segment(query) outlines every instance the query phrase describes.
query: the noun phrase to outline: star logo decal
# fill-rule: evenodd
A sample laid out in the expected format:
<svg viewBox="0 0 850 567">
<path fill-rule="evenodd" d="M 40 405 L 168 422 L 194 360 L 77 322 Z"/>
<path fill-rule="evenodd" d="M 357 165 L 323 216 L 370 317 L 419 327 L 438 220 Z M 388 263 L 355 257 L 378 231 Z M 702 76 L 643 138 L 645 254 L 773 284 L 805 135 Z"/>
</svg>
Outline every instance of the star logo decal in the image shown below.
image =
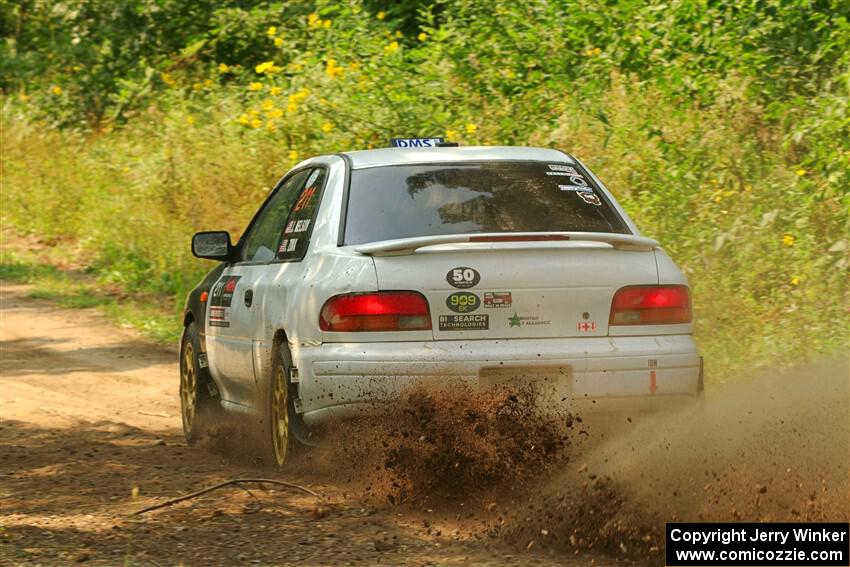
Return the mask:
<svg viewBox="0 0 850 567">
<path fill-rule="evenodd" d="M 521 325 L 521 320 L 517 313 L 515 312 L 513 316 L 508 318 L 509 323 L 509 327 L 520 327 Z"/>
</svg>

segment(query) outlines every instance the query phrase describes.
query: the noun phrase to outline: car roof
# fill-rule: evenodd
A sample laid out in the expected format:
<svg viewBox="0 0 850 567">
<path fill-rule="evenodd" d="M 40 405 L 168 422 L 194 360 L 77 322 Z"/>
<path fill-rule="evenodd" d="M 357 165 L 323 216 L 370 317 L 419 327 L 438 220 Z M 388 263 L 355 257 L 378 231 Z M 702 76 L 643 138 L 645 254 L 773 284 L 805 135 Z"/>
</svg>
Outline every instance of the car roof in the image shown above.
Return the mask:
<svg viewBox="0 0 850 567">
<path fill-rule="evenodd" d="M 435 163 L 495 160 L 548 161 L 560 163 L 574 163 L 573 159 L 567 154 L 559 150 L 547 148 L 512 146 L 468 146 L 466 147 L 406 148 L 385 148 L 344 152 L 351 160 L 353 169 L 410 163 Z"/>
</svg>

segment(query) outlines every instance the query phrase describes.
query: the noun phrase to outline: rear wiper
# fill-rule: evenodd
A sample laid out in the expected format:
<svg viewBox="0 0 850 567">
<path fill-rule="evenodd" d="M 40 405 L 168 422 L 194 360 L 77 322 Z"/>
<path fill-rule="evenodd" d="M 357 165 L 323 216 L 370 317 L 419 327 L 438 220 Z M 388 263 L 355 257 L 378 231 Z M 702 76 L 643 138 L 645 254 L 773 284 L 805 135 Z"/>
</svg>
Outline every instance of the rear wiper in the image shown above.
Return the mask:
<svg viewBox="0 0 850 567">
<path fill-rule="evenodd" d="M 550 233 L 519 232 L 515 233 L 487 233 L 423 236 L 382 241 L 354 246 L 354 250 L 360 254 L 375 256 L 389 256 L 410 255 L 420 248 L 445 244 L 551 241 L 577 241 L 606 243 L 619 250 L 648 251 L 660 246 L 656 240 L 641 236 L 613 233 L 581 232 L 558 232 Z"/>
</svg>

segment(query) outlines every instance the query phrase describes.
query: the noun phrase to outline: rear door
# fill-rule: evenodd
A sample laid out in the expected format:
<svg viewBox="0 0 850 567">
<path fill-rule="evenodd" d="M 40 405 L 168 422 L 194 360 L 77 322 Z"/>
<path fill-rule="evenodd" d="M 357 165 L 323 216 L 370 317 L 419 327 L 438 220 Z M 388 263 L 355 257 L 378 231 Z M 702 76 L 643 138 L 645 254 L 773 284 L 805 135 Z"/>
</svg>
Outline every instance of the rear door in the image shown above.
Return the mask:
<svg viewBox="0 0 850 567">
<path fill-rule="evenodd" d="M 373 257 L 381 290 L 420 290 L 429 300 L 435 339 L 579 337 L 603 336 L 608 333 L 608 318 L 614 291 L 627 284 L 655 284 L 659 280 L 653 251 L 622 250 L 603 242 L 584 242 L 550 239 L 547 235 L 559 232 L 632 234 L 606 195 L 579 164 L 567 162 L 493 160 L 489 161 L 415 164 L 369 168 L 352 172 L 345 241 L 349 245 L 436 235 L 480 234 L 482 242 L 429 246 L 407 255 Z"/>
<path fill-rule="evenodd" d="M 252 348 L 256 285 L 270 270 L 274 270 L 287 219 L 297 196 L 312 170 L 300 170 L 289 175 L 270 196 L 249 226 L 237 249 L 238 261 L 225 268 L 220 279 L 213 285 L 207 310 L 206 343 L 210 370 L 224 390 L 223 397 L 232 402 L 250 405 L 255 397 L 256 386 L 254 378 Z"/>
</svg>

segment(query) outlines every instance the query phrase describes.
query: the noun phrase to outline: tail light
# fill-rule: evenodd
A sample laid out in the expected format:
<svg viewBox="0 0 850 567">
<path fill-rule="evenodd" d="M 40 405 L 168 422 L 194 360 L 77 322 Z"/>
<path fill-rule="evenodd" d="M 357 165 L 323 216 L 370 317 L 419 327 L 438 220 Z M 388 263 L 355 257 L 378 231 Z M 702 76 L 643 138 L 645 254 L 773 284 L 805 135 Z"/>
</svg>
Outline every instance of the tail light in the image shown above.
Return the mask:
<svg viewBox="0 0 850 567">
<path fill-rule="evenodd" d="M 320 313 L 320 327 L 322 331 L 341 332 L 369 332 L 423 330 L 431 330 L 431 319 L 428 303 L 424 296 L 416 292 L 399 292 L 360 293 L 340 295 L 333 297 L 326 301 Z"/>
<path fill-rule="evenodd" d="M 688 323 L 692 320 L 689 290 L 687 286 L 676 285 L 674 286 L 627 286 L 618 290 L 613 299 L 609 323 L 611 325 L 650 325 Z"/>
</svg>

